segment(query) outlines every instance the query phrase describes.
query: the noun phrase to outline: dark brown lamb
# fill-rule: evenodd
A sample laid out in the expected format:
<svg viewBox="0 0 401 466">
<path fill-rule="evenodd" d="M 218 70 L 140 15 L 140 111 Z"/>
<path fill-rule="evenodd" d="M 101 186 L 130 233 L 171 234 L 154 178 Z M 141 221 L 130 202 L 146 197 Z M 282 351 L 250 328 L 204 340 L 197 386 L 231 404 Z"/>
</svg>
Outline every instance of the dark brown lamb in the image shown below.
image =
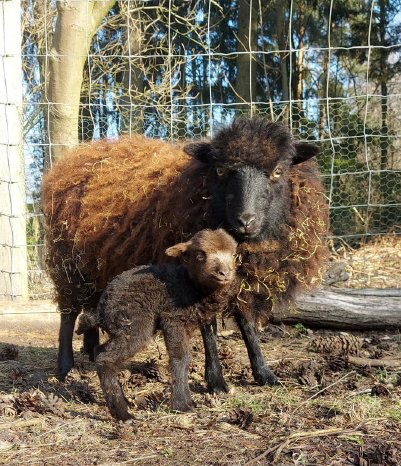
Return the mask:
<svg viewBox="0 0 401 466">
<path fill-rule="evenodd" d="M 188 383 L 188 371 L 191 358 L 189 336 L 200 323 L 209 323 L 216 318 L 216 313 L 224 311 L 228 304 L 229 297 L 236 292 L 233 283 L 235 276 L 235 258 L 237 242 L 223 230 L 203 230 L 195 235 L 188 241 L 171 247 L 165 252 L 169 256 L 179 258 L 183 266 L 168 264 L 136 267 L 119 275 L 107 286 L 100 299 L 96 313 L 82 313 L 76 333 L 80 334 L 92 327 L 97 325 L 108 333 L 109 340 L 96 348 L 96 366 L 107 405 L 112 415 L 118 419 L 125 420 L 129 418 L 128 405 L 117 377 L 125 362 L 146 345 L 151 339 L 156 330 L 162 330 L 169 357 L 172 383 L 171 408 L 178 411 L 189 411 L 193 409 L 193 404 Z"/>
<path fill-rule="evenodd" d="M 255 379 L 262 384 L 273 384 L 276 379 L 265 363 L 258 341 L 255 321 L 267 319 L 274 305 L 288 305 L 296 293 L 312 287 L 320 281 L 327 254 L 324 238 L 327 230 L 328 216 L 327 205 L 317 166 L 313 159 L 319 152 L 317 146 L 296 141 L 286 126 L 259 118 L 237 120 L 216 132 L 211 140 L 176 145 L 138 135 L 116 141 L 101 141 L 80 145 L 65 155 L 44 177 L 42 199 L 47 226 L 48 266 L 55 285 L 61 317 L 58 369 L 63 377 L 73 365 L 72 338 L 75 320 L 81 309 L 90 310 L 95 308 L 103 289 L 116 275 L 133 266 L 164 261 L 164 250 L 170 245 L 184 240 L 203 228 L 224 228 L 239 242 L 238 293 L 228 309 L 236 318 L 246 345 Z M 216 338 L 211 326 L 202 326 L 206 357 L 206 379 L 211 392 L 227 391 L 217 353 Z M 88 330 L 85 334 L 84 345 L 89 352 L 96 342 L 96 334 Z"/>
</svg>

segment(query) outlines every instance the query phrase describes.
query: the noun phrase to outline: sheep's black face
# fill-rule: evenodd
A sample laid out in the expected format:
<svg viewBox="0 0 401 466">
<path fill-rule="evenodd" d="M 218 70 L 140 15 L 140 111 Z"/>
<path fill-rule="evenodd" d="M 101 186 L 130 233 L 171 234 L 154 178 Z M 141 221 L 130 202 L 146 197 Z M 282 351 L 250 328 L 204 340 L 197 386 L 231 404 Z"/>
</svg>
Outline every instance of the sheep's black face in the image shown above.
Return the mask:
<svg viewBox="0 0 401 466">
<path fill-rule="evenodd" d="M 288 173 L 292 165 L 304 162 L 318 153 L 318 148 L 312 144 L 298 143 L 294 141 L 288 128 L 281 124 L 268 122 L 260 118 L 237 120 L 231 126 L 221 129 L 211 141 L 188 144 L 183 150 L 209 166 L 208 189 L 210 194 L 209 207 L 209 223 L 212 228 L 223 227 L 239 241 L 259 241 L 278 236 L 280 225 L 287 222 L 291 206 L 291 194 Z"/>
<path fill-rule="evenodd" d="M 288 181 L 284 174 L 285 166 L 279 167 L 275 170 L 275 174 L 266 172 L 251 166 L 243 166 L 219 177 L 210 184 L 211 195 L 211 207 L 214 218 L 219 218 L 224 227 L 240 241 L 253 240 L 261 240 L 273 235 L 279 224 L 284 222 L 286 215 L 286 205 L 289 193 Z"/>
</svg>

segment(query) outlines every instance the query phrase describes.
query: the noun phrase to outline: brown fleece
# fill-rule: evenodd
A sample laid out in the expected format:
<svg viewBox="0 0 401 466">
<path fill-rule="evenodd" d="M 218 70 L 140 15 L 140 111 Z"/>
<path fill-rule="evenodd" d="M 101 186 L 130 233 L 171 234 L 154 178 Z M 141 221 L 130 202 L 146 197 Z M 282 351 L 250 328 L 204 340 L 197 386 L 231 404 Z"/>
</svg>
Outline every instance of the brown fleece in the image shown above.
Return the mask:
<svg viewBox="0 0 401 466">
<path fill-rule="evenodd" d="M 101 141 L 80 145 L 60 159 L 44 177 L 42 188 L 42 203 L 47 225 L 48 266 L 56 287 L 57 299 L 61 310 L 88 308 L 96 306 L 100 293 L 116 275 L 132 266 L 163 261 L 166 247 L 188 238 L 195 232 L 210 225 L 207 217 L 208 197 L 205 180 L 209 169 L 185 154 L 181 146 L 136 135 L 113 141 Z M 319 281 L 327 255 L 327 250 L 322 239 L 327 230 L 328 214 L 319 174 L 315 162 L 311 160 L 290 167 L 291 196 L 288 200 L 288 209 L 291 213 L 291 221 L 281 227 L 280 241 L 245 244 L 239 244 L 239 262 L 238 273 L 240 280 L 236 303 L 240 313 L 248 314 L 251 302 L 257 302 L 255 313 L 258 318 L 267 316 L 273 304 L 288 303 L 297 290 L 309 288 Z M 229 149 L 233 156 L 226 156 L 225 167 L 237 165 L 240 157 L 245 157 L 248 164 L 252 164 L 252 153 L 249 149 L 249 136 L 239 136 L 225 143 L 225 155 Z M 289 140 L 272 138 L 263 145 L 263 154 L 258 156 L 254 166 L 274 166 L 280 154 L 279 143 L 289 147 Z M 225 141 L 219 141 L 223 148 Z"/>
<path fill-rule="evenodd" d="M 136 267 L 117 276 L 106 288 L 100 299 L 96 314 L 87 312 L 81 314 L 77 331 L 78 335 L 97 325 L 108 333 L 109 341 L 97 349 L 96 365 L 107 404 L 113 416 L 122 419 L 128 419 L 127 405 L 117 379 L 117 375 L 127 359 L 131 357 L 147 344 L 156 330 L 162 329 L 170 359 L 170 367 L 172 374 L 172 408 L 181 411 L 191 410 L 193 406 L 188 385 L 188 370 L 190 359 L 189 336 L 200 323 L 209 323 L 216 318 L 216 313 L 225 311 L 230 296 L 235 295 L 235 256 L 237 243 L 223 230 L 201 230 L 191 240 L 172 247 L 167 250 L 168 254 L 179 258 L 183 265 L 166 264 Z"/>
</svg>

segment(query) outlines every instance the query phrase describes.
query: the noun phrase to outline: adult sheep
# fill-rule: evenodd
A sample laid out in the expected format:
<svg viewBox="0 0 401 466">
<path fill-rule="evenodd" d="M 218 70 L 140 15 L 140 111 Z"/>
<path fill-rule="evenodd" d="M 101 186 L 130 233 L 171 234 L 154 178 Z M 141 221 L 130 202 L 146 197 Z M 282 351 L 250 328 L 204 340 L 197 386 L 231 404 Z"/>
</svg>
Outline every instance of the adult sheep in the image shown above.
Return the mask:
<svg viewBox="0 0 401 466">
<path fill-rule="evenodd" d="M 163 261 L 166 247 L 187 239 L 202 228 L 224 228 L 239 241 L 238 273 L 242 283 L 229 311 L 236 319 L 245 342 L 255 380 L 261 384 L 273 384 L 277 380 L 264 361 L 257 336 L 256 321 L 267 318 L 273 305 L 288 305 L 298 291 L 309 287 L 319 280 L 326 257 L 326 248 L 322 239 L 327 229 L 327 209 L 318 169 L 312 158 L 318 154 L 318 148 L 311 144 L 296 142 L 286 126 L 259 118 L 235 120 L 232 124 L 219 130 L 211 140 L 175 145 L 137 135 L 114 141 L 103 140 L 78 146 L 65 155 L 44 177 L 42 188 L 42 204 L 47 226 L 46 232 L 49 272 L 55 284 L 56 297 L 61 313 L 59 340 L 58 368 L 61 377 L 65 376 L 73 365 L 72 338 L 76 317 L 82 309 L 94 309 L 104 288 L 117 274 L 136 265 Z M 228 391 L 218 358 L 215 327 L 209 325 L 202 328 L 206 360 L 205 376 L 210 392 Z M 87 331 L 84 336 L 84 347 L 90 355 L 98 340 L 97 331 Z"/>
</svg>

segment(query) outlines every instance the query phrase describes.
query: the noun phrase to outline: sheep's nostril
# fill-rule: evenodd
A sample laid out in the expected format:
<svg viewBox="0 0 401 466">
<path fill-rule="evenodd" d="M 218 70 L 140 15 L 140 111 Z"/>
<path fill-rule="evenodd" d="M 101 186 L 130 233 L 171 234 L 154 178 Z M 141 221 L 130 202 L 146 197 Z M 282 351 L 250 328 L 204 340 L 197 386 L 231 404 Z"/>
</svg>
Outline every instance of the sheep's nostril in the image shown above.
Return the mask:
<svg viewBox="0 0 401 466">
<path fill-rule="evenodd" d="M 238 221 L 243 227 L 248 228 L 256 219 L 256 214 L 250 213 L 246 213 L 244 214 L 243 214 L 238 217 Z"/>
<path fill-rule="evenodd" d="M 225 278 L 226 277 L 228 276 L 228 271 L 223 270 L 219 269 L 217 272 L 217 276 L 218 275 Z"/>
</svg>

